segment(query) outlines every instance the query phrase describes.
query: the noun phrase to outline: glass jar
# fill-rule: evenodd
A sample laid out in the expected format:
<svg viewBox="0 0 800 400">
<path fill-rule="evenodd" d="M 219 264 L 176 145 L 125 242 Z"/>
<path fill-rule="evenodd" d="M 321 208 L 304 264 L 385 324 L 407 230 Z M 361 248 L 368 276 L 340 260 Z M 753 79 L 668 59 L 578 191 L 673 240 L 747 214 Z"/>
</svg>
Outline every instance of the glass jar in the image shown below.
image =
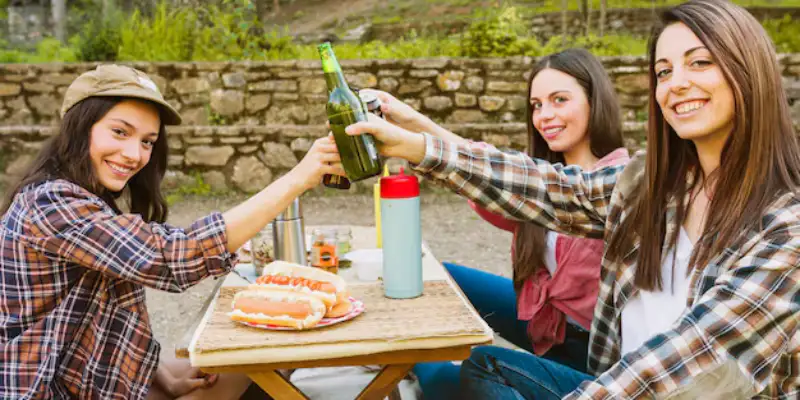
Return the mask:
<svg viewBox="0 0 800 400">
<path fill-rule="evenodd" d="M 339 264 L 337 251 L 336 232 L 335 230 L 317 228 L 312 231 L 312 240 L 310 258 L 310 265 L 332 273 L 338 273 Z"/>
<path fill-rule="evenodd" d="M 351 266 L 351 262 L 347 259 L 343 259 L 343 256 L 348 253 L 352 250 L 352 230 L 348 227 L 341 227 L 336 229 L 336 240 L 337 256 L 339 260 L 339 268 L 347 268 Z"/>
<path fill-rule="evenodd" d="M 256 272 L 256 276 L 261 276 L 264 266 L 274 261 L 274 248 L 272 228 L 272 224 L 270 223 L 256 234 L 250 241 L 253 262 Z"/>
</svg>

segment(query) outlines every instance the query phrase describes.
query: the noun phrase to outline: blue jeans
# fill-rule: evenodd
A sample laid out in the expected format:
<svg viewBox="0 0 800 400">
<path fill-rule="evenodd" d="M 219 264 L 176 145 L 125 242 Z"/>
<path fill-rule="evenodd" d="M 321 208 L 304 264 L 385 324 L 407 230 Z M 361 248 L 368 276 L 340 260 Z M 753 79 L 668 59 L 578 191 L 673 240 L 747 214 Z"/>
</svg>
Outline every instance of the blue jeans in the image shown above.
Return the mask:
<svg viewBox="0 0 800 400">
<path fill-rule="evenodd" d="M 593 376 L 553 361 L 527 353 L 493 346 L 482 346 L 474 349 L 469 359 L 462 364 L 460 371 L 461 376 L 460 399 L 518 399 L 557 400 L 575 390 L 583 381 L 594 380 Z"/>
<path fill-rule="evenodd" d="M 444 263 L 445 267 L 484 320 L 502 337 L 515 345 L 532 353 L 533 351 L 527 332 L 528 321 L 517 320 L 516 293 L 511 279 L 459 265 Z M 449 362 L 439 362 L 435 363 L 421 363 L 416 365 L 413 370 L 419 381 L 426 399 L 441 399 L 458 398 L 460 367 Z M 544 358 L 549 359 L 581 372 L 585 371 L 588 351 L 588 341 L 567 336 L 563 344 L 555 346 L 545 354 Z M 517 351 L 513 353 L 526 354 Z"/>
</svg>

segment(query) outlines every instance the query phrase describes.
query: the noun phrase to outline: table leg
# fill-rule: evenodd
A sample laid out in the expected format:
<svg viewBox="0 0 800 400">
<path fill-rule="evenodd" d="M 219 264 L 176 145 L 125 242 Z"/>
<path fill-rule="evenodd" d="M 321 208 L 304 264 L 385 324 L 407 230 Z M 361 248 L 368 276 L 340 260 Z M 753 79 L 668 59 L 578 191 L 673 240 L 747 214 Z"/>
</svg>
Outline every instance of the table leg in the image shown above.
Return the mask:
<svg viewBox="0 0 800 400">
<path fill-rule="evenodd" d="M 309 400 L 300 390 L 285 378 L 276 370 L 257 373 L 249 373 L 248 376 L 268 394 L 276 400 Z"/>
<path fill-rule="evenodd" d="M 415 364 L 394 364 L 385 366 L 369 384 L 358 396 L 355 400 L 382 400 L 392 392 L 412 368 Z"/>
</svg>

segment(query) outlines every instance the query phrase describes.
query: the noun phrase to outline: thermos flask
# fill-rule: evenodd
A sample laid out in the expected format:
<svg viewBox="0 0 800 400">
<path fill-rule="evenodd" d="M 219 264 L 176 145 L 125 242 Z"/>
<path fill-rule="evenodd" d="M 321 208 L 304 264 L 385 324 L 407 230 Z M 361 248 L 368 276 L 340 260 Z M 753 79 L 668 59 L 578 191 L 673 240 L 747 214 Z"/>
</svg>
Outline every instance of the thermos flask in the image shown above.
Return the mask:
<svg viewBox="0 0 800 400">
<path fill-rule="evenodd" d="M 421 248 L 421 240 L 419 184 L 417 178 L 412 175 L 405 175 L 402 168 L 399 175 L 387 176 L 382 177 L 380 181 L 382 246 L 383 250 L 383 277 L 384 293 L 386 297 L 400 299 L 419 297 L 423 291 Z"/>
<path fill-rule="evenodd" d="M 296 198 L 289 207 L 276 217 L 272 224 L 273 230 L 273 239 L 275 260 L 281 260 L 302 265 L 308 265 L 307 253 L 305 243 L 305 229 L 303 216 L 299 198 Z"/>
</svg>

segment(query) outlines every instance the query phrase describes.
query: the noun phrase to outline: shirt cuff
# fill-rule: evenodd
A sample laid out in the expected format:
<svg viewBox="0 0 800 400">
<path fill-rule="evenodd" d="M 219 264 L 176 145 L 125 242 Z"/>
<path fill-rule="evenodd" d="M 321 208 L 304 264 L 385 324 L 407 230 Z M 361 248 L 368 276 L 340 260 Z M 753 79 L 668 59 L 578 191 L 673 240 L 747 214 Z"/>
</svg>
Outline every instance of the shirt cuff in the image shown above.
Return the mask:
<svg viewBox="0 0 800 400">
<path fill-rule="evenodd" d="M 227 248 L 227 234 L 226 225 L 221 213 L 214 212 L 195 223 L 200 226 L 201 236 L 199 240 L 209 273 L 213 276 L 222 276 L 228 273 L 238 261 L 238 256 L 234 253 L 229 252 Z"/>
<path fill-rule="evenodd" d="M 422 174 L 428 174 L 432 172 L 447 174 L 455 169 L 458 153 L 458 146 L 453 143 L 446 142 L 441 139 L 427 133 L 423 133 L 425 140 L 425 154 L 423 160 L 417 165 L 411 165 L 412 169 Z"/>
</svg>

